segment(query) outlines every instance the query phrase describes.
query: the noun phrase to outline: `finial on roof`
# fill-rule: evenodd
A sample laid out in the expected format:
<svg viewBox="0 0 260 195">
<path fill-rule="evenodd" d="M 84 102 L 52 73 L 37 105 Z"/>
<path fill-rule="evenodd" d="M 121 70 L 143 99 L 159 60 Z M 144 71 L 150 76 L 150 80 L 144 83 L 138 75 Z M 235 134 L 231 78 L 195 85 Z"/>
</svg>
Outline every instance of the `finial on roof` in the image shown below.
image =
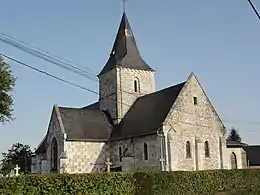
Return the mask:
<svg viewBox="0 0 260 195">
<path fill-rule="evenodd" d="M 126 10 L 126 4 L 127 0 L 122 0 L 123 10 L 124 14 Z"/>
</svg>

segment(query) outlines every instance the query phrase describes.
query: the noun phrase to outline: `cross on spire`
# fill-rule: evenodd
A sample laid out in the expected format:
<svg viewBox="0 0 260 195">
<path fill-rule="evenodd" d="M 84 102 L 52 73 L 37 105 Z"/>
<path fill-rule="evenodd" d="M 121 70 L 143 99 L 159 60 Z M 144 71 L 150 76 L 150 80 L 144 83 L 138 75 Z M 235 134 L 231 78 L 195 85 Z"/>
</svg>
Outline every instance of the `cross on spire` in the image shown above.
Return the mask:
<svg viewBox="0 0 260 195">
<path fill-rule="evenodd" d="M 124 13 L 126 10 L 126 4 L 127 0 L 122 0 L 123 10 Z"/>
</svg>

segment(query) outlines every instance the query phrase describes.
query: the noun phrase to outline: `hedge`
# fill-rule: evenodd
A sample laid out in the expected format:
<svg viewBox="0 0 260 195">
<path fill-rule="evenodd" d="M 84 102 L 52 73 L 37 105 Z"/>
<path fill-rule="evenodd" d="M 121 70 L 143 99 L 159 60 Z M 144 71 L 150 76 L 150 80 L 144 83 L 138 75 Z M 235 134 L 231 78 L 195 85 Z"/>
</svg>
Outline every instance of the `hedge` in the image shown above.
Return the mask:
<svg viewBox="0 0 260 195">
<path fill-rule="evenodd" d="M 255 188 L 253 189 L 248 189 L 232 190 L 230 191 L 217 193 L 216 195 L 259 195 L 260 193 L 260 188 Z"/>
<path fill-rule="evenodd" d="M 76 195 L 78 194 L 105 195 L 133 195 L 171 195 L 194 194 L 228 194 L 226 192 L 237 190 L 237 195 L 239 190 L 252 190 L 260 189 L 260 170 L 246 169 L 248 170 L 222 170 L 204 171 L 182 172 L 146 172 L 124 173 L 103 173 L 81 174 L 31 175 L 8 178 L 0 178 L 0 194 L 9 195 L 7 194 L 28 195 L 49 194 L 62 195 L 71 194 Z"/>
</svg>

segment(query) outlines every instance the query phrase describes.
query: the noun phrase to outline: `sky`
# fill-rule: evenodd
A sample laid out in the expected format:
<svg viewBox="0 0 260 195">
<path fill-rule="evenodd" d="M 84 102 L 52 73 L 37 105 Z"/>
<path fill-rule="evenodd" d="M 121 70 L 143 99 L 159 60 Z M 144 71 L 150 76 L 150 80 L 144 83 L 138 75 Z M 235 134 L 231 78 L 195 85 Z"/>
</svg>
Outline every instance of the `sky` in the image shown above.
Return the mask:
<svg viewBox="0 0 260 195">
<path fill-rule="evenodd" d="M 260 58 L 259 52 L 260 38 L 260 22 L 246 0 L 220 0 L 216 1 L 172 0 L 157 1 L 145 0 L 129 0 L 126 7 L 126 12 L 142 56 L 148 64 L 156 70 L 156 88 L 159 89 L 185 81 L 191 71 L 195 73 L 227 128 L 236 127 L 245 142 L 251 144 L 260 144 L 260 106 L 259 102 L 260 96 L 259 84 Z M 28 1 L 7 0 L 1 2 L 0 23 L 0 32 L 12 36 L 55 55 L 66 59 L 96 74 L 101 70 L 109 56 L 122 14 L 122 4 L 121 0 L 89 1 L 84 0 L 70 1 Z M 11 66 L 13 73 L 17 78 L 16 85 L 12 93 L 14 100 L 14 115 L 16 119 L 11 123 L 0 127 L 0 152 L 6 151 L 15 143 L 19 142 L 30 145 L 32 149 L 36 148 L 46 133 L 53 105 L 80 107 L 94 102 L 98 99 L 97 95 L 53 79 L 6 59 Z M 98 83 L 63 69 L 8 45 L 0 41 L 0 52 L 57 76 L 98 92 Z M 254 0 L 255 5 L 260 11 L 260 1 Z"/>
</svg>

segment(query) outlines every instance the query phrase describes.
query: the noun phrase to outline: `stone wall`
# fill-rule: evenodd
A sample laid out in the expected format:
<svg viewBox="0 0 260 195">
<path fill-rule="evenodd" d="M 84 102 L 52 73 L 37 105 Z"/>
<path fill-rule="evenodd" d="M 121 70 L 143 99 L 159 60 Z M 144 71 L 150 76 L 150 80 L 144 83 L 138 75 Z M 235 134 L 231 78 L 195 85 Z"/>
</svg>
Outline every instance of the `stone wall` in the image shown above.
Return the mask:
<svg viewBox="0 0 260 195">
<path fill-rule="evenodd" d="M 58 157 L 57 155 L 58 162 L 57 160 L 58 166 L 57 164 L 58 170 L 58 174 L 60 171 L 60 156 L 64 151 L 64 144 L 65 136 L 66 136 L 64 131 L 62 128 L 62 124 L 60 116 L 58 107 L 56 106 L 54 106 L 54 107 L 49 125 L 49 126 L 47 134 L 47 138 L 46 147 L 47 145 L 46 151 L 47 151 L 46 155 L 47 159 L 46 166 L 47 166 L 46 170 L 49 174 L 51 170 L 51 150 L 52 144 L 51 144 L 54 138 L 57 140 L 58 150 Z"/>
<path fill-rule="evenodd" d="M 97 172 L 101 172 L 105 171 L 105 160 L 106 147 L 104 142 L 95 142 L 73 141 L 66 141 L 64 147 L 65 152 L 67 158 L 65 162 L 66 164 L 66 168 L 65 172 L 68 173 L 84 173 Z"/>
<path fill-rule="evenodd" d="M 246 153 L 244 149 L 242 148 L 227 148 L 227 152 L 228 164 L 228 169 L 231 169 L 232 168 L 231 157 L 232 153 L 234 153 L 236 157 L 237 164 L 237 168 L 240 169 L 248 168 L 247 167 L 247 162 Z"/>
<path fill-rule="evenodd" d="M 35 155 L 36 156 L 32 156 L 31 161 L 31 173 L 36 174 L 40 173 L 39 166 L 39 162 L 37 160 L 37 156 Z"/>
<path fill-rule="evenodd" d="M 109 143 L 109 151 L 111 160 L 113 164 L 113 166 L 122 166 L 122 170 L 124 171 L 145 170 L 151 170 L 151 169 L 155 170 L 159 170 L 160 168 L 160 160 L 159 162 L 160 154 L 160 138 L 156 135 L 148 135 L 150 136 L 145 136 L 141 137 L 126 139 L 115 141 Z M 148 147 L 148 160 L 144 160 L 144 143 L 146 143 Z M 124 158 L 123 156 L 122 162 L 120 162 L 119 153 L 119 147 L 122 147 L 122 151 Z"/>
<path fill-rule="evenodd" d="M 43 174 L 47 173 L 46 167 L 44 167 L 43 168 L 43 163 L 41 162 L 46 161 L 46 157 L 45 154 L 35 154 L 37 155 L 33 156 L 32 160 L 31 171 L 34 174 Z M 45 165 L 46 166 L 46 162 Z"/>
<path fill-rule="evenodd" d="M 117 125 L 120 121 L 137 98 L 141 96 L 155 91 L 155 87 L 154 72 L 148 71 L 138 70 L 119 67 L 108 72 L 104 74 L 99 77 L 99 83 L 100 105 L 100 110 L 109 110 L 112 118 Z M 140 92 L 135 92 L 134 87 L 134 81 L 137 80 L 139 85 Z"/>
<path fill-rule="evenodd" d="M 248 168 L 255 169 L 260 169 L 260 166 L 251 166 Z"/>
<path fill-rule="evenodd" d="M 224 166 L 223 163 L 225 162 L 223 158 L 225 147 L 223 147 L 224 143 L 220 143 L 220 139 L 225 142 L 225 133 L 224 128 L 218 116 L 203 90 L 194 75 L 192 74 L 188 79 L 179 96 L 173 106 L 164 124 L 164 130 L 168 135 L 170 141 L 169 148 L 171 158 L 169 163 L 171 170 L 195 170 L 214 169 L 218 169 Z M 191 151 L 191 158 L 186 158 L 186 142 L 190 141 Z M 209 157 L 205 157 L 205 152 L 204 145 L 207 140 L 209 144 Z M 197 105 L 194 104 L 194 96 L 197 100 Z"/>
<path fill-rule="evenodd" d="M 43 174 L 48 174 L 49 173 L 49 169 L 47 167 L 47 160 L 41 160 L 40 165 L 40 173 Z"/>
<path fill-rule="evenodd" d="M 119 119 L 121 120 L 132 105 L 138 97 L 151 93 L 155 91 L 155 85 L 154 72 L 141 70 L 122 68 L 118 68 L 117 71 L 118 85 L 118 89 L 117 93 L 119 105 L 118 107 Z M 138 85 L 138 91 L 136 92 L 135 93 L 134 84 L 135 80 L 137 81 Z"/>
<path fill-rule="evenodd" d="M 108 72 L 104 74 L 99 77 L 99 94 L 100 110 L 108 110 L 114 122 L 116 123 L 118 117 L 117 106 L 117 96 L 116 98 L 117 81 L 116 83 L 117 78 L 116 69 L 113 69 Z"/>
</svg>

